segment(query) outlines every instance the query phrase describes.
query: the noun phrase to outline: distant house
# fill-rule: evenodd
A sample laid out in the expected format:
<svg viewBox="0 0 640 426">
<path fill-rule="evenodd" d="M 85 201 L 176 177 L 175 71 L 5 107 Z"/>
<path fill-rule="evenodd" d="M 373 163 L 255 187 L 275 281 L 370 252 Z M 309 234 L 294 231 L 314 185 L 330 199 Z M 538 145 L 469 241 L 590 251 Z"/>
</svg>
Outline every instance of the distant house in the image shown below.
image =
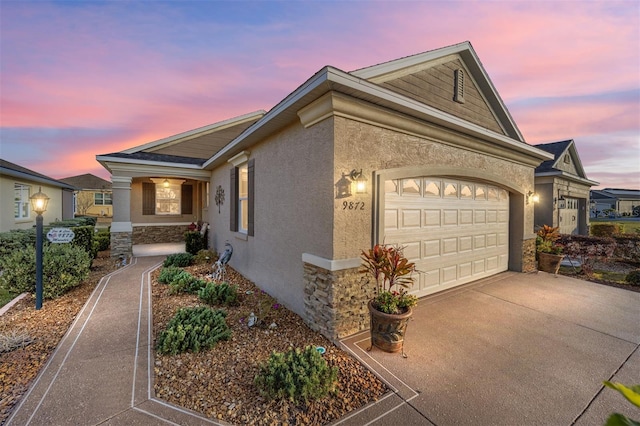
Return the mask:
<svg viewBox="0 0 640 426">
<path fill-rule="evenodd" d="M 536 227 L 544 225 L 559 227 L 559 231 L 564 234 L 589 234 L 589 192 L 591 187 L 600 183 L 588 179 L 580 160 L 574 140 L 567 140 L 557 142 L 534 145 L 538 148 L 552 154 L 555 158 L 543 162 L 535 170 L 535 191 L 539 196 L 539 201 L 534 208 L 534 217 Z"/>
<path fill-rule="evenodd" d="M 40 190 L 50 198 L 47 209 L 43 216 L 45 225 L 53 221 L 73 218 L 73 186 L 5 160 L 0 159 L 0 208 L 0 233 L 15 229 L 25 229 L 35 226 L 36 213 L 32 212 L 29 198 Z"/>
<path fill-rule="evenodd" d="M 452 288 L 505 271 L 531 271 L 535 269 L 534 210 L 528 195 L 534 191 L 534 168 L 554 156 L 526 143 L 470 44 L 466 42 L 350 72 L 326 65 L 267 112 L 259 111 L 113 153 L 98 155 L 97 160 L 113 175 L 114 215 L 111 231 L 111 256 L 131 255 L 132 245 L 172 239 L 184 240 L 183 233 L 194 220 L 210 223 L 209 246 L 220 252 L 228 241 L 235 249 L 230 265 L 306 320 L 314 328 L 332 338 L 348 335 L 369 326 L 367 302 L 373 290 L 360 273 L 361 251 L 377 243 L 398 244 L 420 272 L 411 291 L 419 297 Z"/>
<path fill-rule="evenodd" d="M 592 190 L 590 195 L 591 201 L 591 217 L 599 217 L 606 216 L 610 214 L 617 216 L 640 215 L 640 190 L 610 188 L 606 188 L 602 190 Z"/>
<path fill-rule="evenodd" d="M 92 174 L 84 174 L 60 179 L 62 181 L 79 189 L 74 192 L 74 212 L 76 216 L 87 216 L 112 217 L 113 211 L 111 182 L 110 182 Z"/>
</svg>

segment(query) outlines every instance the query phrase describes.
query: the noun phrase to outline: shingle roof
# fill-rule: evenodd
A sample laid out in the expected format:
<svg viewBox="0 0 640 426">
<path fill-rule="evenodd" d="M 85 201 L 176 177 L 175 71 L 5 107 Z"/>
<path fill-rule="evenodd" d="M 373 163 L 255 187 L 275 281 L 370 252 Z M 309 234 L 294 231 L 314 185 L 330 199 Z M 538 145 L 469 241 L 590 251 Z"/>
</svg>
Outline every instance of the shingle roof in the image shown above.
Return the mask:
<svg viewBox="0 0 640 426">
<path fill-rule="evenodd" d="M 535 170 L 536 173 L 545 172 L 556 170 L 557 168 L 553 167 L 560 155 L 562 155 L 570 144 L 574 141 L 570 140 L 566 140 L 564 141 L 534 145 L 535 147 L 550 153 L 554 155 L 554 159 L 545 161 L 540 164 Z"/>
<path fill-rule="evenodd" d="M 81 175 L 73 176 L 60 179 L 60 181 L 82 189 L 111 189 L 111 182 L 110 182 L 92 174 L 83 174 Z"/>
<path fill-rule="evenodd" d="M 145 152 L 138 152 L 129 154 L 118 152 L 119 153 L 104 154 L 103 157 L 111 157 L 146 161 L 175 163 L 195 165 L 201 165 L 207 160 L 195 158 L 161 154 L 157 154 Z"/>
<path fill-rule="evenodd" d="M 8 161 L 0 159 L 0 174 L 23 178 L 46 184 L 52 185 L 67 189 L 76 189 L 75 187 L 64 182 L 57 180 L 45 175 Z"/>
</svg>

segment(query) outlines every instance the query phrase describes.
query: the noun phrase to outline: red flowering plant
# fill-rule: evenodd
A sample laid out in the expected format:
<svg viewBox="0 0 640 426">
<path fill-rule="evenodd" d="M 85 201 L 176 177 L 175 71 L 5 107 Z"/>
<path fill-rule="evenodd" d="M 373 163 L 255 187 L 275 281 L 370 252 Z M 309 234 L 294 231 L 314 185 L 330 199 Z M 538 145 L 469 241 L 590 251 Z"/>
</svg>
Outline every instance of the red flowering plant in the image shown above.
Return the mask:
<svg viewBox="0 0 640 426">
<path fill-rule="evenodd" d="M 403 255 L 401 247 L 380 244 L 376 244 L 372 249 L 362 251 L 363 268 L 362 273 L 370 273 L 376 283 L 376 294 L 371 302 L 375 309 L 388 314 L 398 314 L 417 304 L 417 296 L 408 294 L 406 289 L 413 285 L 412 273 L 415 272 L 415 263 L 411 262 Z"/>
</svg>

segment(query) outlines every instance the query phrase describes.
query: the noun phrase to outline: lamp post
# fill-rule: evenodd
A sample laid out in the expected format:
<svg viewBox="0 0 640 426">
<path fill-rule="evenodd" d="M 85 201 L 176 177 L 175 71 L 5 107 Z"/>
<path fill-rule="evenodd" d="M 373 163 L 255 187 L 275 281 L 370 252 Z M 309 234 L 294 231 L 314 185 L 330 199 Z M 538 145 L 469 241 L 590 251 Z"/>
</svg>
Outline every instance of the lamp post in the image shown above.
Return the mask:
<svg viewBox="0 0 640 426">
<path fill-rule="evenodd" d="M 33 211 L 37 214 L 36 219 L 36 310 L 40 310 L 42 306 L 43 292 L 42 274 L 43 264 L 43 219 L 42 215 L 46 210 L 49 199 L 47 195 L 42 192 L 40 187 L 39 192 L 31 196 L 30 199 Z"/>
</svg>

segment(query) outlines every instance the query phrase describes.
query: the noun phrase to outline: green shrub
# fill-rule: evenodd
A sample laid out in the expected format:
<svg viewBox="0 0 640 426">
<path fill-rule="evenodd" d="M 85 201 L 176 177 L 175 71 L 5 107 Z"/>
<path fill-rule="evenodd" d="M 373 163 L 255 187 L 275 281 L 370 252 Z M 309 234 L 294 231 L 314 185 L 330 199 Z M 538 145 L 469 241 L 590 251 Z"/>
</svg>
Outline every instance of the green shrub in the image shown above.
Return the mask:
<svg viewBox="0 0 640 426">
<path fill-rule="evenodd" d="M 163 266 L 167 267 L 170 266 L 186 267 L 192 264 L 194 256 L 189 253 L 175 253 L 177 254 L 172 254 L 168 256 L 163 263 Z"/>
<path fill-rule="evenodd" d="M 182 271 L 174 275 L 172 281 L 169 282 L 169 286 L 171 287 L 171 293 L 175 294 L 178 293 L 183 293 L 197 294 L 199 290 L 207 285 L 207 281 L 199 279 L 191 275 L 189 272 L 182 270 Z"/>
<path fill-rule="evenodd" d="M 206 244 L 204 236 L 200 232 L 196 231 L 188 231 L 184 233 L 185 241 L 185 248 L 187 252 L 195 256 L 199 251 L 206 248 Z"/>
<path fill-rule="evenodd" d="M 210 305 L 215 305 L 220 304 L 228 306 L 234 306 L 239 304 L 238 296 L 238 287 L 235 285 L 231 285 L 227 282 L 223 282 L 219 284 L 212 282 L 208 282 L 205 286 L 199 289 L 198 294 L 199 298 Z"/>
<path fill-rule="evenodd" d="M 108 229 L 104 229 L 94 234 L 94 246 L 96 246 L 98 251 L 104 251 L 109 249 L 110 245 L 110 233 Z"/>
<path fill-rule="evenodd" d="M 158 277 L 158 282 L 165 284 L 169 284 L 174 281 L 176 276 L 182 272 L 185 272 L 181 268 L 174 266 L 167 267 L 163 267 Z"/>
<path fill-rule="evenodd" d="M 231 331 L 226 323 L 226 312 L 222 310 L 213 310 L 205 306 L 182 308 L 178 310 L 176 314 L 169 322 L 166 329 L 160 333 L 157 342 L 156 348 L 158 352 L 165 354 L 175 354 L 188 351 L 197 352 L 211 348 L 220 340 L 228 340 L 231 335 Z"/>
<path fill-rule="evenodd" d="M 0 258 L 8 255 L 14 251 L 20 250 L 27 247 L 35 247 L 36 235 L 35 227 L 30 229 L 20 230 L 14 230 L 7 232 L 0 233 Z M 43 239 L 45 244 L 48 243 L 45 236 Z"/>
<path fill-rule="evenodd" d="M 57 297 L 65 293 L 70 289 L 78 285 L 88 276 L 91 263 L 91 259 L 88 253 L 82 248 L 69 244 L 51 244 L 43 247 L 43 297 L 48 299 Z M 27 247 L 0 258 L 0 268 L 4 271 L 0 278 L 0 286 L 14 293 L 30 292 L 35 294 L 35 277 L 36 273 L 35 256 L 35 247 Z"/>
<path fill-rule="evenodd" d="M 297 349 L 282 353 L 273 352 L 267 362 L 259 365 L 259 372 L 255 377 L 254 382 L 262 395 L 272 399 L 286 398 L 295 402 L 307 401 L 311 399 L 319 399 L 336 390 L 338 367 L 329 367 L 324 358 L 311 345 L 302 350 Z"/>
<path fill-rule="evenodd" d="M 590 227 L 590 235 L 597 237 L 612 237 L 613 235 L 622 233 L 623 231 L 621 224 L 615 223 L 592 223 Z"/>
<path fill-rule="evenodd" d="M 197 264 L 213 264 L 218 258 L 217 254 L 210 250 L 204 249 L 200 250 L 199 250 L 194 258 L 194 263 Z"/>
<path fill-rule="evenodd" d="M 625 280 L 628 284 L 635 286 L 640 286 L 640 269 L 636 269 L 636 270 L 631 271 L 626 275 Z"/>
</svg>

